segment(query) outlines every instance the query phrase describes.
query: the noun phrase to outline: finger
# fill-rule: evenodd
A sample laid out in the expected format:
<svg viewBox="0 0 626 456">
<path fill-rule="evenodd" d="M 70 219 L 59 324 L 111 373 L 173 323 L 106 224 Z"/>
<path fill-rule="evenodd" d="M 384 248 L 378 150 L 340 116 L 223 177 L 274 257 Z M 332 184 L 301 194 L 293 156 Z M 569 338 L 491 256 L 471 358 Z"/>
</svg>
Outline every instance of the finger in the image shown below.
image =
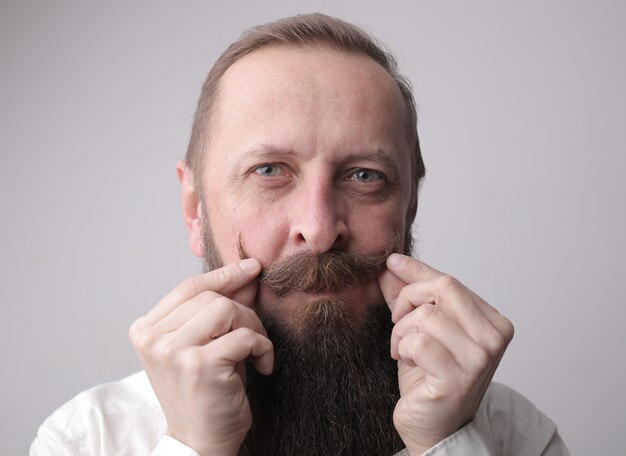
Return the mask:
<svg viewBox="0 0 626 456">
<path fill-rule="evenodd" d="M 378 276 L 379 285 L 383 294 L 383 296 L 391 312 L 393 313 L 396 305 L 396 301 L 401 291 L 407 284 L 387 269 Z"/>
<path fill-rule="evenodd" d="M 217 339 L 210 344 L 203 347 L 211 365 L 217 368 L 230 368 L 235 364 L 243 361 L 251 357 L 255 367 L 261 374 L 268 375 L 272 373 L 274 362 L 274 355 L 273 344 L 267 337 L 263 336 L 258 333 L 247 328 L 240 328 Z"/>
<path fill-rule="evenodd" d="M 399 346 L 403 338 L 416 332 L 424 333 L 436 340 L 450 352 L 459 365 L 472 371 L 475 364 L 484 362 L 484 358 L 481 354 L 486 354 L 484 350 L 477 345 L 446 313 L 440 306 L 431 304 L 423 304 L 398 322 L 393 329 L 391 343 Z"/>
<path fill-rule="evenodd" d="M 232 293 L 252 281 L 260 272 L 261 268 L 260 264 L 257 260 L 249 258 L 244 260 L 239 261 L 201 275 L 190 277 L 185 280 L 161 300 L 144 318 L 147 323 L 153 323 L 161 319 L 170 313 L 177 306 L 204 291 L 213 291 L 223 294 L 227 294 Z"/>
<path fill-rule="evenodd" d="M 412 283 L 421 280 L 427 280 L 435 278 L 443 274 L 441 272 L 429 266 L 425 263 L 408 256 L 396 253 L 394 253 L 388 257 L 386 264 L 388 270 L 394 273 L 399 278 L 407 283 Z"/>
<path fill-rule="evenodd" d="M 394 318 L 401 318 L 414 302 L 419 299 L 430 300 L 443 308 L 446 313 L 479 345 L 487 350 L 492 358 L 496 358 L 500 356 L 512 338 L 514 332 L 512 323 L 471 290 L 466 287 L 454 277 L 442 274 L 435 278 L 427 281 L 422 281 L 405 288 L 401 293 L 397 301 Z"/>
<path fill-rule="evenodd" d="M 402 339 L 398 346 L 399 360 L 411 366 L 419 366 L 426 374 L 439 379 L 452 378 L 456 378 L 462 373 L 462 369 L 451 353 L 437 340 L 431 336 L 425 333 L 418 332 L 409 334 Z"/>
<path fill-rule="evenodd" d="M 388 270 L 386 271 L 389 275 L 381 286 L 386 300 L 392 311 L 392 321 L 397 322 L 407 314 L 423 303 L 431 303 L 435 302 L 429 291 L 422 291 L 419 284 L 423 282 L 443 275 L 442 273 L 430 267 L 424 263 L 405 255 L 397 254 L 392 254 L 387 261 Z M 402 283 L 408 284 L 403 287 L 399 285 Z"/>
<path fill-rule="evenodd" d="M 401 292 L 396 301 L 396 306 L 393 316 L 394 321 L 398 321 L 418 306 L 425 303 L 435 304 L 441 307 L 451 319 L 455 321 L 472 339 L 478 342 L 482 339 L 484 334 L 495 330 L 492 325 L 475 302 L 477 296 L 464 286 L 456 279 L 450 276 L 442 274 L 436 278 L 417 282 L 406 286 Z"/>
<path fill-rule="evenodd" d="M 476 304 L 485 316 L 502 336 L 505 340 L 507 345 L 511 342 L 515 332 L 513 323 L 508 319 L 495 308 L 490 305 L 474 292 L 468 289 L 469 293 L 471 293 Z"/>
<path fill-rule="evenodd" d="M 395 302 L 395 306 L 392 312 L 392 320 L 395 324 L 419 306 L 426 303 L 435 304 L 436 298 L 432 292 L 432 288 L 428 286 L 428 281 L 420 281 L 405 286 L 400 292 Z"/>
<path fill-rule="evenodd" d="M 194 318 L 199 314 L 207 313 L 210 316 L 206 317 L 215 319 L 207 324 L 205 331 L 210 332 L 216 331 L 212 327 L 220 321 L 227 319 L 232 325 L 227 330 L 243 322 L 247 322 L 251 325 L 254 324 L 256 329 L 264 335 L 264 328 L 255 322 L 261 322 L 255 312 L 249 308 L 235 301 L 211 291 L 205 291 L 174 309 L 171 313 L 159 321 L 154 326 L 154 331 L 159 334 L 163 334 L 177 330 Z M 196 318 L 206 318 L 201 315 Z M 227 315 L 230 313 L 235 313 L 235 315 Z"/>
<path fill-rule="evenodd" d="M 504 346 L 508 345 L 513 336 L 514 331 L 511 322 L 455 278 L 445 274 L 442 274 L 433 279 L 415 282 L 403 288 L 396 300 L 391 319 L 396 323 L 415 308 L 424 303 L 435 303 L 441 306 L 452 319 L 476 342 L 483 347 L 487 348 L 490 354 L 494 355 L 501 352 L 504 340 Z"/>
<path fill-rule="evenodd" d="M 231 299 L 242 304 L 247 307 L 252 307 L 255 301 L 258 289 L 258 281 L 255 280 L 251 282 L 236 290 L 232 293 L 228 295 Z"/>
<path fill-rule="evenodd" d="M 481 347 L 486 350 L 493 361 L 501 356 L 512 337 L 512 326 L 509 321 L 472 291 L 458 283 L 458 286 L 444 286 L 450 283 L 454 284 L 454 279 L 450 280 L 446 278 L 443 285 L 437 290 L 433 290 L 433 294 L 438 295 L 438 303 L 453 320 Z M 436 286 L 443 280 L 437 279 L 430 283 Z M 511 326 L 510 335 L 508 329 L 503 326 L 507 323 Z"/>
<path fill-rule="evenodd" d="M 228 333 L 243 328 L 247 328 L 266 337 L 266 332 L 260 320 L 254 311 L 225 297 L 220 297 L 212 302 L 197 313 L 175 332 L 176 338 L 175 347 L 184 347 L 196 345 L 203 345 Z"/>
</svg>

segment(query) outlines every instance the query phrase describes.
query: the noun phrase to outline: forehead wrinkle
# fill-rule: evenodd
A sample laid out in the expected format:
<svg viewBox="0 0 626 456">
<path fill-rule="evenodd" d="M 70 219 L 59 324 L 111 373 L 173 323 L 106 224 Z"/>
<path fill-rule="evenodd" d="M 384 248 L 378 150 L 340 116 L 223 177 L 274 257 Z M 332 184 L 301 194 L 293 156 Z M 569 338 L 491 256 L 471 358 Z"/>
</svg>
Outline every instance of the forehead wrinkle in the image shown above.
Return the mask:
<svg viewBox="0 0 626 456">
<path fill-rule="evenodd" d="M 249 147 L 243 149 L 242 159 L 251 158 L 269 158 L 274 159 L 278 157 L 299 155 L 298 152 L 290 148 L 285 148 L 276 146 L 269 144 L 264 143 L 256 144 Z"/>
</svg>

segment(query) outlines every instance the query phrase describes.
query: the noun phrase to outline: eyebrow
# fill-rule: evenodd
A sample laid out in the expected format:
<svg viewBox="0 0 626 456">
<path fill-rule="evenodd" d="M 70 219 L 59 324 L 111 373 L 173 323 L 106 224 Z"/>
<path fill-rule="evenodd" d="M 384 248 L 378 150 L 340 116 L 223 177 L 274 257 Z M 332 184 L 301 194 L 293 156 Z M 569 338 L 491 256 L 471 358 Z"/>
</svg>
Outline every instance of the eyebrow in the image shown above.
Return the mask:
<svg viewBox="0 0 626 456">
<path fill-rule="evenodd" d="M 252 156 L 256 158 L 262 158 L 266 157 L 270 158 L 278 156 L 291 156 L 298 155 L 297 152 L 290 149 L 284 149 L 278 148 L 274 146 L 266 144 L 257 144 L 245 150 L 243 156 L 246 157 Z"/>
</svg>

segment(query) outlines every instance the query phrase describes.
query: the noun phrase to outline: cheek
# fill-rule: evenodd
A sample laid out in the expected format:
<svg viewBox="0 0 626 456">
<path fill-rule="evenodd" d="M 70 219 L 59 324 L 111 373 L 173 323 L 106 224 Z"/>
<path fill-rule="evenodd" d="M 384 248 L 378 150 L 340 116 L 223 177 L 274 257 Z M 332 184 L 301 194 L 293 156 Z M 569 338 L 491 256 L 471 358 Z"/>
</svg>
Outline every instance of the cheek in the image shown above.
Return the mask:
<svg viewBox="0 0 626 456">
<path fill-rule="evenodd" d="M 242 204 L 230 206 L 236 209 L 229 211 L 220 211 L 218 222 L 212 225 L 216 227 L 214 234 L 215 242 L 220 248 L 220 252 L 225 262 L 229 263 L 239 260 L 240 256 L 238 247 L 240 242 L 247 256 L 259 260 L 264 268 L 279 259 L 287 238 L 288 232 L 287 225 L 281 215 L 281 211 L 268 205 L 262 209 L 255 205 Z"/>
<path fill-rule="evenodd" d="M 406 209 L 401 205 L 387 202 L 383 204 L 373 207 L 351 207 L 349 213 L 349 222 L 350 236 L 352 240 L 352 244 L 355 251 L 366 253 L 377 253 L 386 248 L 399 237 L 400 246 L 404 242 L 406 226 Z"/>
</svg>

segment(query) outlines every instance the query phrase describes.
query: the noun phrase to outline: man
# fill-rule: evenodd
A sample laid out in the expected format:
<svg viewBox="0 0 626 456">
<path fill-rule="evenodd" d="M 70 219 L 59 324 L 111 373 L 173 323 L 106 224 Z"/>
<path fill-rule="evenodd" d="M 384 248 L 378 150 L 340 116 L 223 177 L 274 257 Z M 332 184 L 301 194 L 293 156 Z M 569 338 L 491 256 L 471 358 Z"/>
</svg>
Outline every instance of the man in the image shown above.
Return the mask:
<svg viewBox="0 0 626 456">
<path fill-rule="evenodd" d="M 130 328 L 130 337 L 146 370 L 119 382 L 94 388 L 66 404 L 43 424 L 30 454 L 308 455 L 327 454 L 391 455 L 504 454 L 568 454 L 552 422 L 519 395 L 490 381 L 514 332 L 510 322 L 460 282 L 409 256 L 412 242 L 410 230 L 417 208 L 417 190 L 424 171 L 416 128 L 415 107 L 410 87 L 397 72 L 394 61 L 358 28 L 321 14 L 286 19 L 252 29 L 220 56 L 203 87 L 186 160 L 178 165 L 183 209 L 193 253 L 205 259 L 207 273 L 187 279 Z"/>
</svg>

